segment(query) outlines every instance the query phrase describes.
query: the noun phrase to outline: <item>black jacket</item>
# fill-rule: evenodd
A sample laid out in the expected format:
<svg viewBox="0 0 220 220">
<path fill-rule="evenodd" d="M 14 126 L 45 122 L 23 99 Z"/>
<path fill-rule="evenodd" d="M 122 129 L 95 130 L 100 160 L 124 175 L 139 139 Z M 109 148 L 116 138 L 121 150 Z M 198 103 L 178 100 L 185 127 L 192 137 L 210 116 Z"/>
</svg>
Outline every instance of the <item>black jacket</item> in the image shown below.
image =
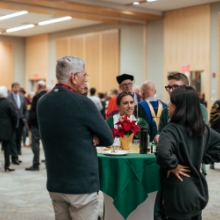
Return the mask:
<svg viewBox="0 0 220 220">
<path fill-rule="evenodd" d="M 98 166 L 97 153 L 92 141 L 94 134 L 100 139 L 100 146 L 110 146 L 113 142 L 112 132 L 93 102 L 85 96 L 75 93 L 67 89 L 60 87 L 56 87 L 50 92 L 46 94 L 38 101 L 37 112 L 40 134 L 42 141 L 46 159 L 47 175 L 47 191 L 71 194 L 83 194 L 97 192 L 99 189 L 99 181 Z"/>
<path fill-rule="evenodd" d="M 5 98 L 0 98 L 0 140 L 11 140 L 12 138 L 14 128 L 15 129 L 17 122 L 17 115 L 16 110 L 12 102 L 9 100 Z"/>
<path fill-rule="evenodd" d="M 32 104 L 31 102 L 31 107 L 29 112 L 28 125 L 30 129 L 33 126 L 38 127 L 37 112 L 37 105 L 38 101 L 41 97 L 42 96 L 45 94 L 46 94 L 46 90 L 43 90 L 41 91 L 33 97 Z"/>
<path fill-rule="evenodd" d="M 187 128 L 170 122 L 161 132 L 156 154 L 157 162 L 161 167 L 165 177 L 168 170 L 175 169 L 179 163 L 180 164 L 189 167 L 190 171 L 190 177 L 181 176 L 183 180 L 182 183 L 172 172 L 168 178 L 162 178 L 162 184 L 164 205 L 166 212 L 166 216 L 173 219 L 188 219 L 201 213 L 202 209 L 204 209 L 208 201 L 208 188 L 206 180 L 202 173 L 199 171 L 202 163 L 209 164 L 211 161 L 220 162 L 220 134 L 211 129 L 205 124 L 205 131 L 203 137 L 194 138 L 187 136 Z"/>
<path fill-rule="evenodd" d="M 24 96 L 20 94 L 19 95 L 21 103 L 21 106 L 19 110 L 16 103 L 16 102 L 12 93 L 9 93 L 8 98 L 14 105 L 17 113 L 17 117 L 18 119 L 17 124 L 17 128 L 19 124 L 22 120 L 23 124 L 23 125 L 27 124 L 27 120 L 28 116 L 27 107 L 26 101 Z"/>
</svg>

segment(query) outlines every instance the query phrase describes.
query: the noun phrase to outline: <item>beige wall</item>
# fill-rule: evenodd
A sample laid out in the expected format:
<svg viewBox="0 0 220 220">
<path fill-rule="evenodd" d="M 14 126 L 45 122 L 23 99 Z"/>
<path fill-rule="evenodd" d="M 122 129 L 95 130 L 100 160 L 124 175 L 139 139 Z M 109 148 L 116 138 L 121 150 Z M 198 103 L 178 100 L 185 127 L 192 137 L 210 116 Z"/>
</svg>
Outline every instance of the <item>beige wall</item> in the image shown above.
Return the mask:
<svg viewBox="0 0 220 220">
<path fill-rule="evenodd" d="M 220 55 L 219 57 L 220 51 L 220 43 L 219 45 L 220 39 L 220 16 L 219 18 L 220 10 L 220 2 L 217 2 L 211 5 L 211 34 L 210 57 L 210 72 L 212 73 L 216 73 L 216 77 L 214 79 L 212 76 L 210 84 L 211 101 L 215 102 L 214 101 L 220 98 L 220 88 L 219 86 L 220 84 L 219 79 L 220 81 L 219 72 L 220 59 L 219 61 Z"/>
<path fill-rule="evenodd" d="M 202 5 L 195 7 L 187 8 L 171 11 L 165 13 L 164 24 L 164 83 L 165 85 L 167 80 L 166 77 L 168 72 L 177 71 L 181 71 L 181 66 L 186 63 L 190 65 L 190 69 L 193 71 L 200 70 L 205 72 L 205 84 L 204 91 L 210 103 L 210 93 L 209 89 L 210 81 L 210 5 Z"/>
<path fill-rule="evenodd" d="M 6 67 L 5 66 L 4 69 L 10 70 L 9 72 L 5 71 L 4 70 L 4 82 L 6 82 L 8 89 L 12 88 L 11 87 L 11 83 L 17 81 L 15 82 L 20 82 L 21 86 L 25 86 L 25 39 L 20 37 L 0 36 L 0 43 L 4 45 L 6 43 L 11 45 L 12 49 L 12 54 L 10 57 L 8 53 L 7 54 L 3 56 L 4 62 L 4 63 L 1 62 L 2 65 L 5 65 L 7 63 L 10 65 Z M 3 78 L 0 77 L 0 84 L 4 83 L 3 82 Z M 7 77 L 7 83 L 5 80 L 6 80 Z M 3 67 L 0 68 L 3 69 L 3 68 Z"/>
<path fill-rule="evenodd" d="M 49 44 L 48 40 L 48 36 L 49 35 L 45 34 L 44 35 L 40 35 L 26 38 L 26 87 L 29 80 L 40 79 L 45 79 L 47 83 L 48 75 L 49 58 L 48 51 L 48 44 Z"/>
<path fill-rule="evenodd" d="M 119 32 L 117 28 L 112 30 L 104 31 L 74 36 L 56 39 L 56 58 L 58 58 L 67 55 L 71 55 L 78 56 L 85 60 L 86 60 L 86 69 L 89 76 L 88 80 L 90 88 L 94 87 L 100 92 L 104 92 L 115 87 L 116 85 L 115 79 L 119 72 Z"/>
<path fill-rule="evenodd" d="M 126 72 L 135 76 L 136 85 L 140 85 L 146 78 L 155 81 L 158 87 L 162 88 L 159 92 L 160 98 L 167 100 L 166 92 L 162 87 L 167 83 L 166 78 L 166 74 L 171 71 L 180 71 L 182 64 L 189 63 L 192 70 L 205 70 L 205 88 L 206 96 L 210 101 L 211 91 L 212 87 L 218 89 L 218 84 L 216 81 L 219 77 L 215 80 L 210 79 L 210 72 L 217 72 L 218 77 L 219 51 L 218 47 L 219 43 L 219 21 L 220 3 L 212 3 L 210 12 L 210 5 L 205 5 L 170 11 L 166 12 L 163 21 L 148 22 L 146 30 L 144 25 L 124 25 L 102 24 L 43 35 L 27 38 L 25 43 L 25 38 L 0 36 L 0 42 L 7 42 L 12 43 L 13 51 L 13 81 L 19 81 L 23 87 L 25 80 L 25 73 L 27 78 L 32 78 L 35 73 L 47 78 L 47 84 L 55 84 L 56 47 L 55 43 L 58 38 L 73 36 L 115 29 L 119 29 L 119 46 L 120 50 L 119 59 L 119 74 Z"/>
<path fill-rule="evenodd" d="M 157 94 L 157 98 L 159 99 L 163 99 L 163 95 L 165 90 L 164 87 L 163 77 L 164 75 L 164 21 L 162 20 L 157 20 L 159 21 L 155 21 L 149 22 L 147 24 L 147 48 L 146 52 L 147 56 L 146 58 L 147 74 L 147 80 L 149 80 L 155 83 Z"/>
<path fill-rule="evenodd" d="M 0 86 L 4 85 L 5 86 L 9 89 L 11 86 L 11 85 L 13 78 L 13 48 L 12 43 L 0 42 L 0 61 L 1 65 L 0 72 Z"/>
<path fill-rule="evenodd" d="M 74 29 L 60 32 L 54 33 L 49 34 L 49 64 L 50 62 L 49 71 L 49 83 L 54 83 L 55 79 L 56 51 L 55 43 L 58 38 L 62 38 L 64 37 L 81 35 L 85 34 L 111 30 L 115 29 L 119 29 L 119 74 L 126 73 L 131 74 L 135 76 L 135 84 L 140 85 L 146 77 L 146 72 L 144 67 L 145 65 L 144 60 L 144 56 L 146 59 L 145 53 L 145 49 L 143 46 L 146 40 L 144 37 L 144 25 L 121 25 L 105 24 L 96 25 L 87 27 Z M 116 82 L 115 76 L 115 72 L 111 73 L 113 74 L 109 73 L 108 77 L 105 81 L 106 84 L 111 76 L 115 82 L 115 86 L 118 90 L 118 86 Z M 93 65 L 86 60 L 87 65 Z"/>
</svg>

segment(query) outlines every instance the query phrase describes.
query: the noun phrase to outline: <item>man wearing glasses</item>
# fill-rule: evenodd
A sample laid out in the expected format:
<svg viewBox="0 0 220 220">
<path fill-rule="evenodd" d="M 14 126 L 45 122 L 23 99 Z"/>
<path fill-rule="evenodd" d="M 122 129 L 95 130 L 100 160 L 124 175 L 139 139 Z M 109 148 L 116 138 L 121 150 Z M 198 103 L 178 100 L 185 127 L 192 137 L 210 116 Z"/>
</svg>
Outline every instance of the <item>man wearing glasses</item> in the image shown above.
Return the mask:
<svg viewBox="0 0 220 220">
<path fill-rule="evenodd" d="M 127 74 L 123 74 L 118 76 L 117 75 L 116 79 L 119 85 L 119 88 L 121 92 L 132 92 L 133 88 L 133 84 L 134 76 Z M 110 118 L 109 117 L 114 115 L 118 113 L 118 108 L 116 104 L 116 100 L 117 96 L 118 95 L 114 96 L 109 100 L 108 108 L 107 109 L 106 118 Z M 134 104 L 137 105 L 141 100 L 141 96 L 139 94 L 135 93 L 133 93 L 134 97 Z"/>
<path fill-rule="evenodd" d="M 173 73 L 170 73 L 167 77 L 168 81 L 168 85 L 166 86 L 165 87 L 166 91 L 170 94 L 172 93 L 172 91 L 182 85 L 189 85 L 189 83 L 188 79 L 185 74 L 177 72 Z M 168 124 L 170 117 L 169 119 L 167 108 L 164 108 L 162 112 L 159 125 L 159 130 L 158 128 L 159 133 L 161 132 L 164 127 Z M 201 111 L 203 116 L 203 119 L 206 124 L 208 123 L 208 115 L 207 110 L 203 104 L 201 104 L 200 107 L 201 107 Z M 159 139 L 159 135 L 157 135 L 155 139 L 155 140 L 157 143 Z"/>
<path fill-rule="evenodd" d="M 180 86 L 184 85 L 188 86 L 189 85 L 189 81 L 186 75 L 182 73 L 176 72 L 174 73 L 170 73 L 167 77 L 168 81 L 168 85 L 164 87 L 168 93 L 171 94 L 173 90 L 174 90 Z M 160 219 L 164 220 L 167 219 L 164 213 L 163 206 L 162 208 L 162 203 L 161 192 L 159 191 L 157 196 L 156 201 L 155 207 L 160 216 L 155 216 L 155 220 Z M 160 120 L 158 131 L 160 133 L 165 126 L 169 123 L 170 117 L 169 117 L 167 108 L 164 108 L 161 115 Z M 207 124 L 208 122 L 208 115 L 206 107 L 202 104 L 200 104 L 202 114 L 204 122 Z M 159 134 L 155 136 L 154 141 L 157 143 L 159 140 Z M 202 171 L 204 175 L 208 174 L 206 173 L 205 166 L 202 166 Z M 161 177 L 161 179 L 167 178 L 165 177 Z"/>
<path fill-rule="evenodd" d="M 97 220 L 99 209 L 99 197 L 97 192 L 99 191 L 99 178 L 97 154 L 95 146 L 98 144 L 101 146 L 109 146 L 113 144 L 112 132 L 93 102 L 88 98 L 80 94 L 87 81 L 87 76 L 85 66 L 85 61 L 78 57 L 72 56 L 65 56 L 57 59 L 56 72 L 56 77 L 58 82 L 52 90 L 41 97 L 38 102 L 37 107 L 37 113 L 39 128 L 45 154 L 47 174 L 47 187 L 54 209 L 56 220 L 84 219 Z"/>
</svg>

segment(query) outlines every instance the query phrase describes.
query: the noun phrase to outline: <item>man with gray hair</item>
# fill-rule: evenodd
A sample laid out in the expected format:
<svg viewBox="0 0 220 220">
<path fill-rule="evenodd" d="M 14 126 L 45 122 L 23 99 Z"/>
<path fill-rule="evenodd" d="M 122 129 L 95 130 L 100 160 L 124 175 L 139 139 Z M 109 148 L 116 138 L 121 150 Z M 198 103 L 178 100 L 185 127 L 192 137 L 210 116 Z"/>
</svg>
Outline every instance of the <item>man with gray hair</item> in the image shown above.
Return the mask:
<svg viewBox="0 0 220 220">
<path fill-rule="evenodd" d="M 28 122 L 29 129 L 31 130 L 32 136 L 32 149 L 34 156 L 33 161 L 33 165 L 30 167 L 26 168 L 27 171 L 37 171 L 39 170 L 40 160 L 40 139 L 38 122 L 37 117 L 37 107 L 38 101 L 45 93 L 46 95 L 47 90 L 45 81 L 41 80 L 37 82 L 37 90 L 36 94 L 33 98 L 31 105 Z"/>
<path fill-rule="evenodd" d="M 98 194 L 99 188 L 99 179 L 97 154 L 95 146 L 98 144 L 101 146 L 110 146 L 113 142 L 112 132 L 92 101 L 86 97 L 80 94 L 82 88 L 87 81 L 87 75 L 85 67 L 85 63 L 81 58 L 73 56 L 65 56 L 57 59 L 56 71 L 56 75 L 58 82 L 53 89 L 39 100 L 37 111 L 40 133 L 45 154 L 47 174 L 47 187 L 53 204 L 56 220 L 79 220 L 84 219 L 97 220 L 99 208 L 99 198 Z"/>
</svg>

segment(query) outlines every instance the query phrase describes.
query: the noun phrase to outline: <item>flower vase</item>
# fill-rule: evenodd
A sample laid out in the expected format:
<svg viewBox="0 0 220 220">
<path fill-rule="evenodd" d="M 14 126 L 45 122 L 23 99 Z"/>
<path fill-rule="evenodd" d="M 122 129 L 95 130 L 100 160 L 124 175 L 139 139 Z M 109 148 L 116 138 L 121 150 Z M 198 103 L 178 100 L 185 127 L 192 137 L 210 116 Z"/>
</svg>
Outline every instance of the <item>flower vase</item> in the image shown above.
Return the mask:
<svg viewBox="0 0 220 220">
<path fill-rule="evenodd" d="M 124 150 L 130 150 L 130 146 L 128 145 L 132 142 L 134 135 L 134 133 L 133 133 L 129 135 L 125 135 L 122 139 L 122 137 L 120 137 L 120 141 L 121 149 Z"/>
</svg>

